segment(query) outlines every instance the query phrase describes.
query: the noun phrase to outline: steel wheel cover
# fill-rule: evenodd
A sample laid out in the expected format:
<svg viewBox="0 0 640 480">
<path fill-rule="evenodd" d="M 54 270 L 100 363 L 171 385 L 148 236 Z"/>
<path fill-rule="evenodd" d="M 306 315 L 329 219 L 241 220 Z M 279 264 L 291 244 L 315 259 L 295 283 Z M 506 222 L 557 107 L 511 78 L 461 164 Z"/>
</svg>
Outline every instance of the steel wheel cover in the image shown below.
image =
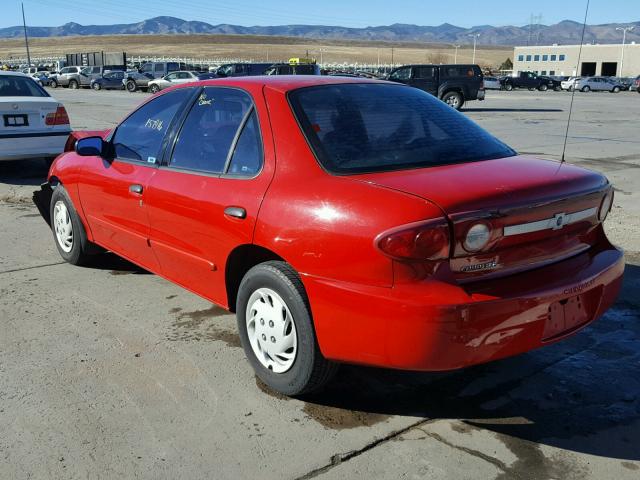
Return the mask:
<svg viewBox="0 0 640 480">
<path fill-rule="evenodd" d="M 57 241 L 59 246 L 64 252 L 69 253 L 73 247 L 73 229 L 71 219 L 67 208 L 63 201 L 60 200 L 56 202 L 54 209 L 54 215 L 53 222 Z"/>
<path fill-rule="evenodd" d="M 268 288 L 260 288 L 253 292 L 248 301 L 246 312 L 246 319 L 247 335 L 253 351 L 256 357 L 264 367 L 276 373 L 283 373 L 289 370 L 295 361 L 297 352 L 297 338 L 295 322 L 288 307 L 282 298 L 274 291 Z"/>
</svg>

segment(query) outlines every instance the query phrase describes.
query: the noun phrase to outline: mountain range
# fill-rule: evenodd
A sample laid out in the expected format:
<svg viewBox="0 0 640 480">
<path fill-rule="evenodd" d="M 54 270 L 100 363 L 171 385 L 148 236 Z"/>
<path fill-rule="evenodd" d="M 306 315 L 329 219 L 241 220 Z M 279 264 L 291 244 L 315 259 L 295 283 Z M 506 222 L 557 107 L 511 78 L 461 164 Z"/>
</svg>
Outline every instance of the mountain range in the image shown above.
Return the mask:
<svg viewBox="0 0 640 480">
<path fill-rule="evenodd" d="M 72 22 L 56 27 L 46 27 L 28 26 L 29 37 L 50 37 L 88 35 L 159 34 L 207 34 L 284 36 L 315 39 L 403 42 L 455 43 L 468 44 L 472 39 L 468 35 L 479 34 L 478 44 L 511 46 L 516 45 L 575 44 L 580 42 L 582 31 L 582 24 L 571 20 L 565 20 L 552 25 L 498 26 L 485 25 L 464 28 L 446 23 L 438 26 L 421 26 L 409 24 L 397 24 L 359 28 L 317 25 L 245 26 L 226 24 L 213 25 L 198 21 L 188 21 L 173 17 L 161 16 L 139 22 L 128 24 L 96 25 L 82 25 Z M 613 24 L 587 25 L 584 39 L 586 43 L 620 43 L 622 38 L 621 32 L 616 31 L 616 27 L 636 25 L 637 29 L 627 32 L 627 42 L 640 42 L 640 20 L 623 24 Z M 22 26 L 0 28 L 0 38 L 14 38 L 23 36 Z"/>
</svg>

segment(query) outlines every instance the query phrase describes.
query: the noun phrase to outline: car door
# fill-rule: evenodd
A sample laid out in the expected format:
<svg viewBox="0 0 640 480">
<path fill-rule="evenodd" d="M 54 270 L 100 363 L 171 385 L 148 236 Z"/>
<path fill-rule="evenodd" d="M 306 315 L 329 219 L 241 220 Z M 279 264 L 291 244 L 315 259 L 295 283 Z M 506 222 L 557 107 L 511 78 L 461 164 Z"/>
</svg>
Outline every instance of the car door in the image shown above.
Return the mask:
<svg viewBox="0 0 640 480">
<path fill-rule="evenodd" d="M 152 271 L 158 271 L 158 262 L 149 245 L 149 226 L 145 201 L 146 188 L 157 170 L 157 161 L 163 149 L 163 143 L 172 123 L 193 91 L 192 89 L 172 91 L 153 98 L 135 111 L 118 126 L 108 140 L 112 153 L 108 158 L 88 157 L 78 184 L 79 194 L 88 225 L 97 243 Z"/>
<path fill-rule="evenodd" d="M 273 151 L 269 121 L 261 90 L 257 88 L 253 95 L 237 88 L 217 87 L 203 87 L 176 136 L 175 144 L 152 179 L 146 197 L 150 226 L 150 241 L 165 277 L 219 304 L 226 304 L 225 273 L 226 260 L 234 247 L 252 243 L 254 228 L 262 200 L 273 175 Z"/>
<path fill-rule="evenodd" d="M 432 66 L 415 66 L 412 70 L 410 85 L 427 92 L 433 95 L 437 95 L 438 89 L 437 69 Z"/>
</svg>

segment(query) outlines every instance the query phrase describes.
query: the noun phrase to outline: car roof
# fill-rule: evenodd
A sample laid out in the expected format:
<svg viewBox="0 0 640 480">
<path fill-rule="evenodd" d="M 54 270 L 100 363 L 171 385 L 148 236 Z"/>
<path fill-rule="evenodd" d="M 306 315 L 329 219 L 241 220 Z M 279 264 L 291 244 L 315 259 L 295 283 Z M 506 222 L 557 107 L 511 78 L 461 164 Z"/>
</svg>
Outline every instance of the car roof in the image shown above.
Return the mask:
<svg viewBox="0 0 640 480">
<path fill-rule="evenodd" d="M 262 75 L 260 76 L 230 77 L 192 82 L 174 87 L 177 88 L 191 88 L 195 86 L 216 86 L 253 87 L 266 87 L 284 93 L 301 88 L 326 85 L 343 84 L 385 84 L 398 85 L 398 83 L 372 79 L 332 76 L 288 75 L 266 76 Z"/>
<path fill-rule="evenodd" d="M 29 76 L 21 72 L 9 71 L 0 71 L 0 75 L 17 76 L 27 77 Z"/>
</svg>

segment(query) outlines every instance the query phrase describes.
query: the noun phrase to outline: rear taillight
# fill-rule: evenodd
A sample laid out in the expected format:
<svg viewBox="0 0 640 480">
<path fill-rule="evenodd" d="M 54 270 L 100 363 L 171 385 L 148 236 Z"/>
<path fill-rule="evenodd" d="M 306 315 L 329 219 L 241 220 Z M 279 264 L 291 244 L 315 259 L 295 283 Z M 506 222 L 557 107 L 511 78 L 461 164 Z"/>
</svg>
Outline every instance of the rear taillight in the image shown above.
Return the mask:
<svg viewBox="0 0 640 480">
<path fill-rule="evenodd" d="M 382 233 L 375 240 L 376 247 L 387 256 L 400 261 L 433 261 L 446 259 L 449 255 L 449 226 L 445 219 L 434 220 L 414 223 L 395 228 Z"/>
<path fill-rule="evenodd" d="M 68 115 L 66 109 L 62 106 L 58 106 L 55 112 L 48 113 L 45 118 L 45 124 L 49 126 L 58 125 L 66 125 L 70 124 Z"/>
</svg>

